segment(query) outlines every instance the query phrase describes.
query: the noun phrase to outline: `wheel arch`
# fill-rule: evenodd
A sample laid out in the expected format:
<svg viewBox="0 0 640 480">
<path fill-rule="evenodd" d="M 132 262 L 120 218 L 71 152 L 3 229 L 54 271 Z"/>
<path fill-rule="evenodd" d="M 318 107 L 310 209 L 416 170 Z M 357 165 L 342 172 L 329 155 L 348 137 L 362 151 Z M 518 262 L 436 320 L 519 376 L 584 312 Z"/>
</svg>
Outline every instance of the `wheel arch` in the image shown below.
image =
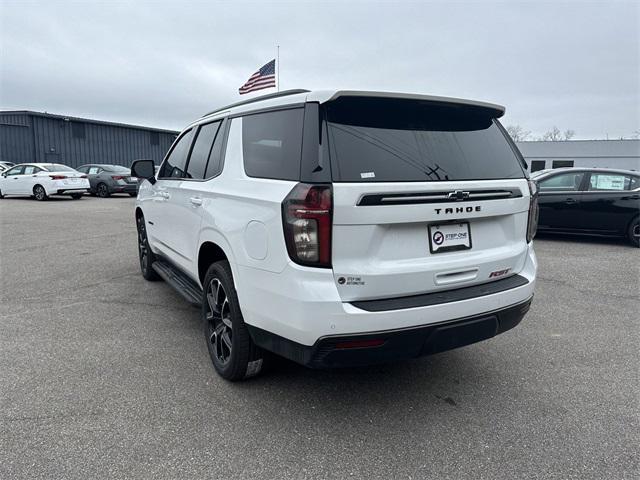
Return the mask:
<svg viewBox="0 0 640 480">
<path fill-rule="evenodd" d="M 200 245 L 197 258 L 198 276 L 201 285 L 203 285 L 206 273 L 210 265 L 216 262 L 225 260 L 231 263 L 230 259 L 223 248 L 213 241 L 207 240 Z"/>
</svg>

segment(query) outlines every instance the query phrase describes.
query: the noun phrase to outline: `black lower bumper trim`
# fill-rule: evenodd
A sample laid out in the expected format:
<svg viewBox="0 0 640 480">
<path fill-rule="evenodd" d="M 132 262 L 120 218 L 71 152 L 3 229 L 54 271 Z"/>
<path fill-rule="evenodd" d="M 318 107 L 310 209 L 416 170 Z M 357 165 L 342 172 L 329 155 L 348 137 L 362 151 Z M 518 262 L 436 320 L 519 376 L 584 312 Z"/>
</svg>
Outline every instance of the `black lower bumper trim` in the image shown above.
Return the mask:
<svg viewBox="0 0 640 480">
<path fill-rule="evenodd" d="M 258 346 L 301 364 L 315 368 L 332 368 L 370 365 L 412 358 L 442 352 L 488 339 L 504 332 L 518 325 L 529 309 L 531 302 L 531 298 L 523 302 L 495 311 L 436 324 L 402 329 L 341 336 L 322 337 L 312 346 L 305 346 L 256 327 L 247 324 L 253 340 Z M 353 348 L 340 348 L 348 343 L 368 341 L 383 340 L 384 344 L 377 346 Z"/>
<path fill-rule="evenodd" d="M 513 275 L 507 278 L 486 283 L 456 289 L 430 293 L 386 299 L 380 299 L 350 302 L 356 307 L 366 311 L 375 312 L 429 306 L 445 303 L 460 301 L 497 293 L 519 287 L 529 283 L 525 277 L 518 275 Z"/>
</svg>

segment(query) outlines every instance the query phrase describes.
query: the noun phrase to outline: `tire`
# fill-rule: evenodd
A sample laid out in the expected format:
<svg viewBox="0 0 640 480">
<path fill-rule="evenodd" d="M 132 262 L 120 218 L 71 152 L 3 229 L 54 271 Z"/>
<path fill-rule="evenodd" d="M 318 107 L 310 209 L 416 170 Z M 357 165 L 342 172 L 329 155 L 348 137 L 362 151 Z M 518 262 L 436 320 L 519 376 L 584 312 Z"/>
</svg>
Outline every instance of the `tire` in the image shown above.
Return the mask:
<svg viewBox="0 0 640 480">
<path fill-rule="evenodd" d="M 48 196 L 44 187 L 38 184 L 33 187 L 33 193 L 36 200 L 40 201 L 44 201 L 48 199 Z"/>
<path fill-rule="evenodd" d="M 3 196 L 1 189 L 0 192 L 0 199 L 3 199 L 4 198 L 4 194 Z"/>
<path fill-rule="evenodd" d="M 157 260 L 150 248 L 146 231 L 144 216 L 141 214 L 136 217 L 138 246 L 139 259 L 142 276 L 148 281 L 156 281 L 160 279 L 160 277 L 152 267 L 153 262 Z"/>
<path fill-rule="evenodd" d="M 111 195 L 110 194 L 108 186 L 104 183 L 99 183 L 96 188 L 96 193 L 98 197 L 103 198 L 107 198 Z"/>
<path fill-rule="evenodd" d="M 137 193 L 129 193 L 129 196 L 133 197 L 137 197 Z"/>
<path fill-rule="evenodd" d="M 78 193 L 74 194 L 71 194 L 71 198 L 75 200 L 81 199 L 83 195 L 84 194 Z"/>
<path fill-rule="evenodd" d="M 242 316 L 229 264 L 225 260 L 211 264 L 205 276 L 202 306 L 202 318 L 206 342 L 213 365 L 217 373 L 226 380 L 235 381 L 246 379 L 258 375 L 263 368 L 263 351 L 254 345 Z"/>
<path fill-rule="evenodd" d="M 635 217 L 630 223 L 627 233 L 627 237 L 631 244 L 635 247 L 640 248 L 640 217 Z"/>
</svg>

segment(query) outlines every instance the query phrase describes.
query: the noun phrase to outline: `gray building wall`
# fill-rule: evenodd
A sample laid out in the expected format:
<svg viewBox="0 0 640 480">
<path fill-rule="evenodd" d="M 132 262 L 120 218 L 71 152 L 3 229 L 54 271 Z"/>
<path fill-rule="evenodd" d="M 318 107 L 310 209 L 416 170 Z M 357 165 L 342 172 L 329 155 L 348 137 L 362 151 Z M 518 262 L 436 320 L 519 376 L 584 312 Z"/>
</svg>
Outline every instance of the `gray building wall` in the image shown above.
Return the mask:
<svg viewBox="0 0 640 480">
<path fill-rule="evenodd" d="M 136 159 L 151 159 L 159 165 L 178 132 L 107 122 L 33 112 L 0 112 L 0 160 L 9 161 L 16 163 L 33 162 L 51 162 L 62 163 L 74 168 L 86 163 L 104 163 L 128 166 Z"/>
<path fill-rule="evenodd" d="M 589 167 L 616 168 L 634 170 L 640 170 L 640 140 L 572 140 L 568 141 L 535 141 L 515 142 L 528 164 L 530 170 L 532 165 L 541 166 L 544 161 L 544 168 L 553 168 L 554 162 L 573 162 L 573 167 Z"/>
</svg>

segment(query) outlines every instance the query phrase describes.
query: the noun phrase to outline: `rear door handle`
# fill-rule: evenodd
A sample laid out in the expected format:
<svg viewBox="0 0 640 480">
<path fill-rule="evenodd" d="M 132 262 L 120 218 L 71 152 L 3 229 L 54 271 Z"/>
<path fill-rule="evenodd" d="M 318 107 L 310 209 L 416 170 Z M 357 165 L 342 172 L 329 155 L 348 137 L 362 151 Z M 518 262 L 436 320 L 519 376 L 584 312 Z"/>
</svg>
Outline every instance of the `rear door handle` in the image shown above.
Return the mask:
<svg viewBox="0 0 640 480">
<path fill-rule="evenodd" d="M 201 198 L 197 197 L 191 197 L 190 200 L 193 206 L 198 206 L 202 205 L 203 201 Z"/>
<path fill-rule="evenodd" d="M 575 199 L 571 198 L 567 198 L 565 202 L 567 204 L 574 204 L 578 202 Z"/>
</svg>

